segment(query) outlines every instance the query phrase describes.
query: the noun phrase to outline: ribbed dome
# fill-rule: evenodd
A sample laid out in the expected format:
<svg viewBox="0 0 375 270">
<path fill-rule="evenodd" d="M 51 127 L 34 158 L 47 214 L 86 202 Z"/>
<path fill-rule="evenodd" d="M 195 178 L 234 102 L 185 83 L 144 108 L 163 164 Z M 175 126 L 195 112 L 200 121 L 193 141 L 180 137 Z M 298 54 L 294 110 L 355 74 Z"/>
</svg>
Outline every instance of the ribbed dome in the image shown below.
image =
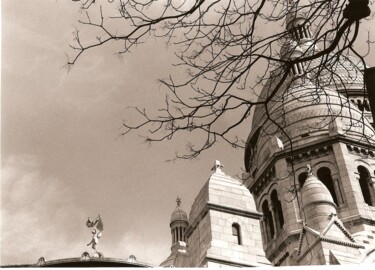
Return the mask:
<svg viewBox="0 0 375 270">
<path fill-rule="evenodd" d="M 332 89 L 317 87 L 307 79 L 294 81 L 278 100 L 269 102 L 268 106 L 268 110 L 274 122 L 283 127 L 291 139 L 299 137 L 303 132 L 318 132 L 328 128 L 327 124 L 332 121 L 332 117 L 340 120 L 349 135 L 357 136 L 362 139 L 364 134 L 369 137 L 374 137 L 374 131 L 367 119 L 363 119 L 363 114 L 355 105 L 350 103 L 346 98 Z M 264 124 L 267 119 L 263 109 L 255 111 L 254 115 L 253 130 L 262 125 L 268 131 L 267 134 L 271 134 L 275 127 L 271 122 Z M 302 130 L 308 118 L 310 127 L 315 127 L 308 130 Z M 362 123 L 365 125 L 359 129 L 356 128 L 356 123 Z"/>
<path fill-rule="evenodd" d="M 270 142 L 275 135 L 283 142 L 285 149 L 290 147 L 289 137 L 295 147 L 330 137 L 329 136 L 329 125 L 334 121 L 338 123 L 346 137 L 359 141 L 369 141 L 375 144 L 375 132 L 368 119 L 363 117 L 363 113 L 353 104 L 348 101 L 345 97 L 329 87 L 325 88 L 318 87 L 306 78 L 297 80 L 284 86 L 284 92 L 280 91 L 278 95 L 267 104 L 268 111 L 272 119 L 272 122 L 266 117 L 265 106 L 260 105 L 256 107 L 253 120 L 252 131 L 248 139 L 247 148 L 245 152 L 245 165 L 249 169 L 249 164 L 263 164 L 266 159 L 267 155 L 270 151 L 267 147 L 272 144 Z M 251 149 L 253 144 L 257 146 L 256 153 Z M 282 127 L 284 132 L 281 132 L 280 127 Z"/>
<path fill-rule="evenodd" d="M 316 59 L 310 62 L 310 66 L 312 73 L 312 77 L 316 77 L 315 71 L 319 70 L 320 73 L 318 77 L 319 83 L 322 87 L 332 86 L 336 89 L 345 88 L 352 90 L 357 88 L 363 96 L 363 85 L 364 83 L 362 71 L 365 67 L 359 58 L 354 57 L 350 56 L 341 55 L 338 61 L 334 61 L 333 63 L 325 65 L 322 69 L 316 69 L 316 67 L 322 67 L 321 59 Z"/>
<path fill-rule="evenodd" d="M 187 214 L 184 210 L 179 207 L 181 206 L 177 206 L 175 210 L 173 212 L 171 216 L 170 224 L 171 224 L 176 221 L 183 221 L 188 222 L 188 219 Z"/>
</svg>

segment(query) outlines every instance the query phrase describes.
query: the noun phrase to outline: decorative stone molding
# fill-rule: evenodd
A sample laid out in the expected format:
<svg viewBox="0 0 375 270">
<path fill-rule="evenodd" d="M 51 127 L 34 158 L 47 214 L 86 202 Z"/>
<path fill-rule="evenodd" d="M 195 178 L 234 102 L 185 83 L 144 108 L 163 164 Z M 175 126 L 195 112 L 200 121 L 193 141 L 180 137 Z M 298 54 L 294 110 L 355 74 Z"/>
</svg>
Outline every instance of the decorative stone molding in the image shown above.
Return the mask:
<svg viewBox="0 0 375 270">
<path fill-rule="evenodd" d="M 283 262 L 289 255 L 289 252 L 287 252 L 273 265 L 276 266 L 280 266 Z"/>
<path fill-rule="evenodd" d="M 253 186 L 250 190 L 251 193 L 254 194 L 255 197 L 258 197 L 260 193 L 264 190 L 264 188 L 268 186 L 274 178 L 275 176 L 275 167 L 273 166 L 264 176 L 263 178 L 257 181 L 256 185 Z"/>
<path fill-rule="evenodd" d="M 366 247 L 362 245 L 357 243 L 356 243 L 354 239 L 339 220 L 336 216 L 333 216 L 331 221 L 323 231 L 322 233 L 317 232 L 306 226 L 305 225 L 302 231 L 301 231 L 298 248 L 297 251 L 297 256 L 296 261 L 299 262 L 320 242 L 326 242 L 349 247 L 363 249 Z M 328 237 L 324 235 L 329 229 L 333 224 L 336 224 L 339 228 L 344 234 L 344 235 L 348 237 L 351 242 L 335 239 Z M 307 230 L 311 231 L 316 237 L 316 240 L 303 251 L 302 252 L 302 248 L 303 240 Z"/>
<path fill-rule="evenodd" d="M 300 234 L 299 241 L 299 243 L 297 251 L 297 256 L 300 256 L 302 247 L 303 239 L 303 238 L 305 234 L 306 230 L 307 229 L 303 228 Z"/>
<path fill-rule="evenodd" d="M 342 232 L 343 232 L 346 237 L 348 237 L 351 242 L 356 243 L 355 239 L 353 237 L 349 232 L 344 226 L 340 220 L 338 219 L 336 214 L 332 214 L 335 216 L 333 216 L 331 221 L 324 230 L 323 229 L 322 235 L 325 235 L 332 226 L 333 224 L 337 225 Z"/>
<path fill-rule="evenodd" d="M 245 217 L 259 220 L 259 219 L 264 215 L 256 211 L 252 211 L 229 207 L 222 205 L 216 204 L 209 202 L 207 202 L 208 209 L 206 210 L 213 210 L 227 213 Z"/>
<path fill-rule="evenodd" d="M 375 152 L 367 148 L 350 144 L 346 144 L 348 151 L 352 154 L 363 157 L 369 158 L 375 158 Z"/>
<path fill-rule="evenodd" d="M 317 158 L 328 155 L 328 154 L 333 153 L 333 149 L 331 145 L 327 145 L 329 146 L 325 146 L 309 150 L 293 155 L 293 157 L 287 157 L 286 160 L 288 164 L 289 165 L 291 165 L 293 163 L 298 163 L 309 160 L 315 158 Z"/>
</svg>

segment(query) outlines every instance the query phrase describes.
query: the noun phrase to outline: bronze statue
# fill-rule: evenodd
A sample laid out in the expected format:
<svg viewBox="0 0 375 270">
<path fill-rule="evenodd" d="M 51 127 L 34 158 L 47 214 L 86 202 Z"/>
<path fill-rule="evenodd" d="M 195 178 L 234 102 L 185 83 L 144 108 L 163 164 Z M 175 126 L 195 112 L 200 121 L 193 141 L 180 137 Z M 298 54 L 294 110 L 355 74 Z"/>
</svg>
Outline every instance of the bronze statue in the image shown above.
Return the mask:
<svg viewBox="0 0 375 270">
<path fill-rule="evenodd" d="M 103 223 L 99 214 L 98 216 L 94 222 L 90 220 L 90 218 L 89 217 L 85 225 L 89 228 L 94 228 L 92 231 L 92 238 L 91 242 L 87 244 L 87 246 L 91 245 L 92 249 L 101 257 L 101 253 L 97 251 L 96 247 L 102 234 L 103 228 Z"/>
</svg>

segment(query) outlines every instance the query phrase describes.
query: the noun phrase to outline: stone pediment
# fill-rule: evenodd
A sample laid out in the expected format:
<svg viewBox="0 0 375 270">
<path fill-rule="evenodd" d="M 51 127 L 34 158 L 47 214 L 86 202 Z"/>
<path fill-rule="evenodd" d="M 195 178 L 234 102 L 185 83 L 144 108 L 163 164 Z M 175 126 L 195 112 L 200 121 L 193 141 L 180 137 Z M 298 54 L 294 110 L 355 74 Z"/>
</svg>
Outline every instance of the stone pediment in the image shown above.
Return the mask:
<svg viewBox="0 0 375 270">
<path fill-rule="evenodd" d="M 351 247 L 354 248 L 362 249 L 365 247 L 355 241 L 355 240 L 349 232 L 343 225 L 336 215 L 332 215 L 330 222 L 326 226 L 321 232 L 315 230 L 304 224 L 303 228 L 300 234 L 299 246 L 298 246 L 296 254 L 296 261 L 298 262 L 312 250 L 316 245 L 320 244 L 324 246 L 324 242 L 327 243 L 333 244 L 332 248 L 333 249 L 329 248 L 332 255 L 329 260 L 334 264 L 339 263 L 344 259 L 340 259 L 340 253 L 334 250 L 334 245 Z"/>
</svg>

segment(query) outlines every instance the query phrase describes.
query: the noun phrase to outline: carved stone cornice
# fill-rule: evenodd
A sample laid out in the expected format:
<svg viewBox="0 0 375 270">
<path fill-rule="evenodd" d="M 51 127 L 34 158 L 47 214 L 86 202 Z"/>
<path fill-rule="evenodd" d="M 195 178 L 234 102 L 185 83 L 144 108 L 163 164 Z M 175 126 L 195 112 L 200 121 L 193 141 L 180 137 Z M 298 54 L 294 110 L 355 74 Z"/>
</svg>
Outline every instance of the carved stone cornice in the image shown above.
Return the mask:
<svg viewBox="0 0 375 270">
<path fill-rule="evenodd" d="M 366 153 L 368 153 L 367 158 L 375 159 L 375 144 L 373 145 L 364 142 L 356 141 L 343 135 L 338 134 L 322 140 L 318 142 L 310 143 L 293 149 L 293 159 L 289 148 L 287 148 L 282 151 L 277 152 L 274 156 L 267 161 L 268 163 L 262 171 L 258 172 L 258 175 L 248 188 L 255 198 L 257 198 L 262 190 L 264 188 L 273 180 L 268 178 L 269 171 L 273 169 L 277 160 L 285 158 L 289 166 L 292 161 L 295 165 L 296 163 L 301 162 L 310 158 L 319 157 L 333 153 L 333 149 L 332 145 L 336 143 L 345 143 L 346 145 L 350 145 L 353 150 L 355 146 L 359 149 L 366 149 Z M 361 153 L 365 151 L 360 150 Z"/>
<path fill-rule="evenodd" d="M 295 155 L 287 157 L 286 160 L 288 164 L 289 165 L 298 163 L 317 158 L 331 154 L 333 151 L 332 145 L 326 145 L 328 146 L 323 146 L 318 148 L 310 149 L 306 149 L 306 151 L 300 152 L 295 154 Z"/>
<path fill-rule="evenodd" d="M 258 179 L 257 183 L 251 187 L 250 192 L 256 197 L 258 197 L 260 193 L 264 190 L 274 178 L 275 176 L 275 167 L 272 167 L 260 180 Z"/>
<path fill-rule="evenodd" d="M 367 147 L 354 145 L 352 144 L 348 144 L 347 142 L 346 146 L 349 152 L 352 154 L 363 157 L 364 158 L 375 158 L 375 152 Z"/>
</svg>

